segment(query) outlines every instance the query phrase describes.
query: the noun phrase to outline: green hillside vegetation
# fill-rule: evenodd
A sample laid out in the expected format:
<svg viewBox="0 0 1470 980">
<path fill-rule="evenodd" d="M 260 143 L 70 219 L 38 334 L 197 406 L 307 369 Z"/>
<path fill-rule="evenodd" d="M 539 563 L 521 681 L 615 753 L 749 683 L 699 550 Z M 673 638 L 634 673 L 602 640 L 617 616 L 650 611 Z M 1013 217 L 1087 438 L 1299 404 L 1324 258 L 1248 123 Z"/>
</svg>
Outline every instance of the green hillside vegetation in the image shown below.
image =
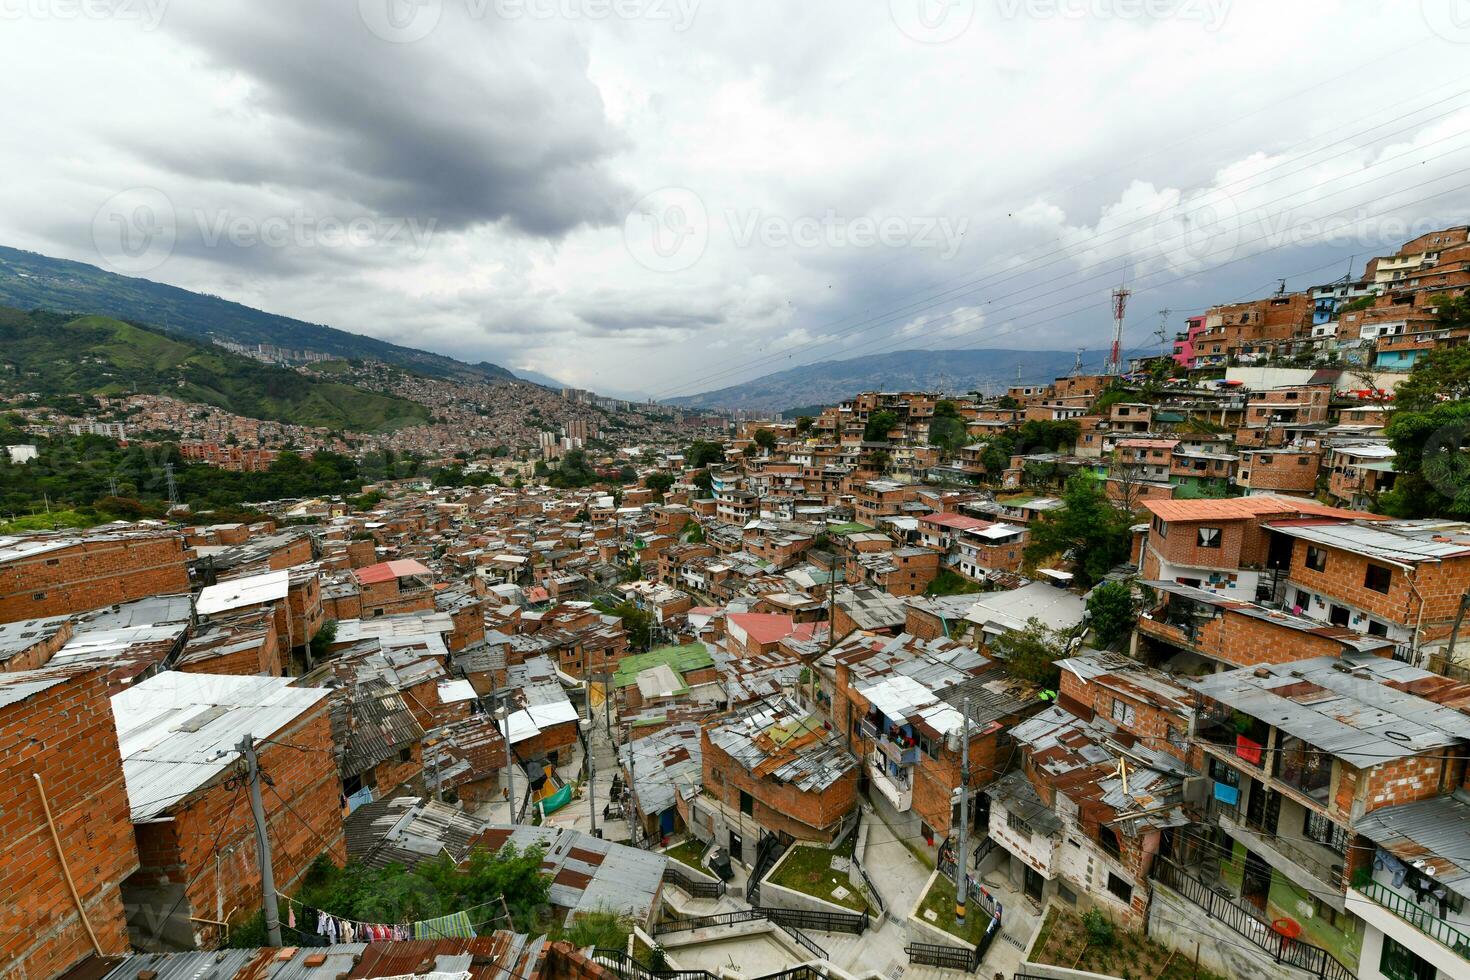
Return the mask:
<svg viewBox="0 0 1470 980">
<path fill-rule="evenodd" d="M 134 393 L 164 394 L 217 407 L 248 417 L 359 431 L 384 431 L 427 422 L 430 412 L 422 404 L 349 385 L 306 376 L 142 326 L 100 316 L 69 317 L 43 311 L 25 312 L 0 306 L 0 362 L 10 367 L 10 382 L 17 390 L 51 396 L 85 393 L 103 395 Z"/>
<path fill-rule="evenodd" d="M 247 344 L 263 343 L 290 349 L 310 350 L 345 359 L 372 359 L 403 367 L 420 374 L 476 380 L 513 380 L 513 373 L 487 361 L 472 365 L 444 356 L 390 343 L 335 328 L 269 313 L 216 297 L 142 279 L 111 273 L 95 266 L 0 246 L 0 304 L 21 308 L 94 313 L 161 326 L 171 333 L 209 345 L 212 337 Z"/>
<path fill-rule="evenodd" d="M 254 502 L 286 498 L 358 494 L 368 473 L 385 473 L 381 456 L 361 463 L 333 453 L 317 453 L 310 461 L 294 453 L 283 453 L 266 472 L 234 472 L 183 460 L 176 445 L 143 446 L 137 443 L 124 447 L 112 439 L 90 435 L 30 440 L 38 446 L 38 458 L 23 464 L 11 464 L 6 454 L 0 454 L 0 533 L 67 527 L 83 527 L 111 520 L 163 516 L 167 509 L 167 464 L 173 464 L 179 499 L 197 511 L 240 512 Z M 0 420 L 0 439 L 11 441 L 10 431 Z M 404 467 L 389 465 L 387 475 L 404 475 Z"/>
</svg>

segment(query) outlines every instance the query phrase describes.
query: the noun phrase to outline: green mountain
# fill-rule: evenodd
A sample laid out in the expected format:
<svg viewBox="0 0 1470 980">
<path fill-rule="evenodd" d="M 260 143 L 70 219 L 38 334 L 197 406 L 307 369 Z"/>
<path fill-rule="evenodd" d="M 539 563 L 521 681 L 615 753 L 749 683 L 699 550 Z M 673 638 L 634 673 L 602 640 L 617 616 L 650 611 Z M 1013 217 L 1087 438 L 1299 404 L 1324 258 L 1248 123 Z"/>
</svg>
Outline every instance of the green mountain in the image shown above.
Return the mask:
<svg viewBox="0 0 1470 980">
<path fill-rule="evenodd" d="M 472 365 L 441 355 L 404 347 L 338 329 L 265 312 L 216 297 L 142 279 L 118 275 L 88 264 L 53 258 L 0 245 L 0 304 L 19 308 L 100 314 L 160 326 L 169 332 L 205 342 L 216 339 L 245 344 L 267 344 L 289 349 L 314 351 L 342 358 L 375 359 L 430 376 L 486 380 L 515 380 L 514 373 L 489 362 Z"/>
<path fill-rule="evenodd" d="M 324 381 L 146 327 L 102 316 L 73 317 L 39 310 L 30 312 L 0 306 L 0 386 L 44 395 L 149 393 L 170 395 L 186 401 L 205 403 L 248 417 L 359 431 L 383 431 L 426 422 L 430 413 L 423 404 L 341 383 Z"/>
</svg>

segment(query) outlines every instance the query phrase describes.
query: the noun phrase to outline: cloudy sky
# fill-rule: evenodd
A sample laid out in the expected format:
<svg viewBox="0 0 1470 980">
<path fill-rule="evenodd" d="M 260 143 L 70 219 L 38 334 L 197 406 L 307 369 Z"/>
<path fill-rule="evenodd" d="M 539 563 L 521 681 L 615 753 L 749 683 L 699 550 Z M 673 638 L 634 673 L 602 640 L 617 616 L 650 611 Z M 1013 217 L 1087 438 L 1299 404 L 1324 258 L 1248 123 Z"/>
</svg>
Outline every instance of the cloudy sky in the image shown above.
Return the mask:
<svg viewBox="0 0 1470 980">
<path fill-rule="evenodd" d="M 1470 219 L 1470 1 L 1329 2 L 1264 0 L 170 0 L 0 0 L 0 243 L 92 263 L 341 328 L 615 393 L 690 394 L 811 361 L 916 347 L 1101 348 L 1110 334 L 1108 291 L 1125 277 L 1133 290 L 1127 345 L 1148 348 L 1158 327 L 1208 305 L 1332 279 L 1411 234 Z"/>
</svg>

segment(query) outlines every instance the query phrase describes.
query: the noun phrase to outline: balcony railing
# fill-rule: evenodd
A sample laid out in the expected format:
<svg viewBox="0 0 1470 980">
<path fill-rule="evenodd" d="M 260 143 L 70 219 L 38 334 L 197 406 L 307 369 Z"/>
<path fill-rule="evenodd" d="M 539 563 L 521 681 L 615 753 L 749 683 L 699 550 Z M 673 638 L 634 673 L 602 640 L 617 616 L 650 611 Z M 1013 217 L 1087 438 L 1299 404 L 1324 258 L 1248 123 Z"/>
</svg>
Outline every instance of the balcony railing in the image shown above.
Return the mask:
<svg viewBox="0 0 1470 980">
<path fill-rule="evenodd" d="M 883 757 L 875 753 L 869 760 L 869 773 L 873 784 L 885 796 L 898 812 L 906 812 L 912 807 L 912 785 L 910 779 L 888 775 L 886 771 Z"/>
<path fill-rule="evenodd" d="M 878 750 L 896 765 L 907 766 L 917 762 L 919 751 L 917 747 L 899 743 L 891 738 L 879 738 L 876 743 Z"/>
<path fill-rule="evenodd" d="M 1453 950 L 1461 957 L 1470 960 L 1470 935 L 1378 881 L 1369 880 L 1356 890 L 1436 941 Z"/>
</svg>

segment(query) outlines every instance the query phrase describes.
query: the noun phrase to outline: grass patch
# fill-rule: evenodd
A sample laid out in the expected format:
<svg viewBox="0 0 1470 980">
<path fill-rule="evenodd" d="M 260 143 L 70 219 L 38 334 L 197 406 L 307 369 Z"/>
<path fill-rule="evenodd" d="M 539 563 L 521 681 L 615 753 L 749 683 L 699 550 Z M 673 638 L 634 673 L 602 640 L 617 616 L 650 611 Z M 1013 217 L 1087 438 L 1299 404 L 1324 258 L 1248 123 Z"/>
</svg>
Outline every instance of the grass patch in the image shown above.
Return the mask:
<svg viewBox="0 0 1470 980">
<path fill-rule="evenodd" d="M 1150 978 L 1154 980 L 1194 980 L 1196 974 L 1191 955 L 1175 952 L 1146 938 L 1140 933 L 1113 928 L 1111 938 L 1104 946 L 1089 941 L 1089 931 L 1078 913 L 1054 907 L 1049 911 L 1039 933 L 1030 958 L 1034 962 L 1127 978 Z M 1226 980 L 1219 975 L 1201 967 L 1197 974 L 1199 980 Z"/>
<path fill-rule="evenodd" d="M 30 515 L 7 522 L 0 522 L 0 533 L 17 533 L 61 529 L 83 529 L 102 523 L 106 519 L 94 513 L 86 513 L 75 510 L 59 510 L 48 513 Z"/>
<path fill-rule="evenodd" d="M 984 587 L 979 583 L 967 579 L 948 568 L 942 568 L 934 579 L 930 581 L 924 592 L 925 596 L 941 596 L 978 593 L 983 591 Z"/>
<path fill-rule="evenodd" d="M 972 945 L 977 945 L 983 937 L 991 918 L 972 903 L 962 924 L 955 917 L 955 890 L 953 881 L 942 875 L 936 876 L 920 903 L 915 915 L 921 921 L 950 934 Z M 925 911 L 933 911 L 936 917 L 932 920 L 925 915 Z"/>
<path fill-rule="evenodd" d="M 661 852 L 666 856 L 704 874 L 709 874 L 700 864 L 700 860 L 706 845 L 697 839 L 689 838 Z"/>
<path fill-rule="evenodd" d="M 835 850 L 819 847 L 800 845 L 793 846 L 781 862 L 775 873 L 766 880 L 770 883 L 818 898 L 855 912 L 866 911 L 866 900 L 850 884 L 845 873 L 833 870 L 830 865 L 834 854 L 851 858 L 851 847 L 845 844 L 846 853 L 841 846 Z M 840 898 L 832 893 L 839 888 L 846 889 L 846 894 Z"/>
</svg>

